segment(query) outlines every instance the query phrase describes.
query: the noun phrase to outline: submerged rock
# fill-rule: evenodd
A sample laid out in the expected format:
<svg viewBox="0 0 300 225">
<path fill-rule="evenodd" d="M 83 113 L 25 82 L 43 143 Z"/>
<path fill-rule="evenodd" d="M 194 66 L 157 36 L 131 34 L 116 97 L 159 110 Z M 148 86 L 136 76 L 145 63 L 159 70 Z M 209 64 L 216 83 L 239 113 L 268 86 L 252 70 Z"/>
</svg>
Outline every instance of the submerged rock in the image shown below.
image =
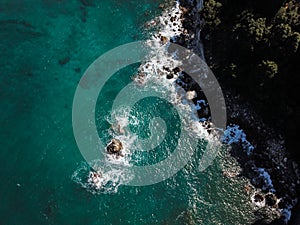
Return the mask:
<svg viewBox="0 0 300 225">
<path fill-rule="evenodd" d="M 107 145 L 106 149 L 109 154 L 118 154 L 118 155 L 120 154 L 122 149 L 123 149 L 123 146 L 120 140 L 116 139 L 112 139 L 110 143 Z"/>
<path fill-rule="evenodd" d="M 267 193 L 265 197 L 266 203 L 267 205 L 273 207 L 275 206 L 277 202 L 277 198 L 276 195 L 275 195 L 272 193 L 268 193 L 268 195 Z"/>
<path fill-rule="evenodd" d="M 166 44 L 168 42 L 168 38 L 164 36 L 161 36 L 160 39 L 163 44 Z"/>
<path fill-rule="evenodd" d="M 88 7 L 95 6 L 94 0 L 80 0 L 81 4 L 84 6 Z"/>
<path fill-rule="evenodd" d="M 59 60 L 58 59 L 58 63 L 62 66 L 66 64 L 70 61 L 70 57 L 68 56 L 67 56 L 63 58 Z"/>
<path fill-rule="evenodd" d="M 98 171 L 90 171 L 88 178 L 88 180 L 87 180 L 89 184 L 93 186 L 94 188 L 99 189 L 102 187 L 103 179 L 102 173 Z"/>
</svg>

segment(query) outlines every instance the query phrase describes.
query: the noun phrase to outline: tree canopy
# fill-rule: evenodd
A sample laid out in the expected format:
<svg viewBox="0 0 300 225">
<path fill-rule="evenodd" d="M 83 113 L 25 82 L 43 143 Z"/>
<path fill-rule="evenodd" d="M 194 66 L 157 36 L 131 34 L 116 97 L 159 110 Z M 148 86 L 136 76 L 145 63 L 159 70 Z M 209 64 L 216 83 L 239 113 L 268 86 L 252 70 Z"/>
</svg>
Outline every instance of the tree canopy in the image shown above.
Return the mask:
<svg viewBox="0 0 300 225">
<path fill-rule="evenodd" d="M 220 81 L 228 84 L 240 92 L 262 112 L 263 116 L 271 121 L 281 124 L 284 130 L 285 124 L 297 124 L 296 127 L 300 127 L 300 117 L 298 104 L 300 96 L 297 91 L 300 86 L 299 80 L 300 62 L 300 2 L 293 0 L 287 1 L 255 0 L 251 1 L 229 0 L 207 0 L 199 14 L 203 20 L 201 36 L 204 41 L 205 52 L 208 63 Z M 285 127 L 287 136 L 291 136 L 290 127 Z M 284 123 L 289 119 L 295 120 L 291 123 Z"/>
</svg>

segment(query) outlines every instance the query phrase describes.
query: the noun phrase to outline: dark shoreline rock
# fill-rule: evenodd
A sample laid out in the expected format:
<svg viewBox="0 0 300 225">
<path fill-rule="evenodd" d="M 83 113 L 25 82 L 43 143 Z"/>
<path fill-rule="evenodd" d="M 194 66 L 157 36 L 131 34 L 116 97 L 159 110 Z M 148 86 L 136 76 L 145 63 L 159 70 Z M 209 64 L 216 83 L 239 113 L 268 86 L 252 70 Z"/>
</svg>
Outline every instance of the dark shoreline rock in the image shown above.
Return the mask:
<svg viewBox="0 0 300 225">
<path fill-rule="evenodd" d="M 266 203 L 268 206 L 273 207 L 275 206 L 277 202 L 277 198 L 274 194 L 270 193 L 268 193 L 265 197 Z"/>
</svg>

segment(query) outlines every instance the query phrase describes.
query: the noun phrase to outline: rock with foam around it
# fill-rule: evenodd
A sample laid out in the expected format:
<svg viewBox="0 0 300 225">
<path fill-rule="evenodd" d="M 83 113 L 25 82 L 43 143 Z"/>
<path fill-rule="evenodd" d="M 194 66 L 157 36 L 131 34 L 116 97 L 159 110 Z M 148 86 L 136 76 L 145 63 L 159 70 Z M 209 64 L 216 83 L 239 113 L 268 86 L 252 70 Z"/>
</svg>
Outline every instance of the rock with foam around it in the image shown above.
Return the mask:
<svg viewBox="0 0 300 225">
<path fill-rule="evenodd" d="M 107 145 L 106 149 L 109 154 L 116 154 L 120 153 L 121 149 L 122 151 L 123 146 L 120 140 L 116 139 L 112 139 L 110 143 Z"/>
</svg>

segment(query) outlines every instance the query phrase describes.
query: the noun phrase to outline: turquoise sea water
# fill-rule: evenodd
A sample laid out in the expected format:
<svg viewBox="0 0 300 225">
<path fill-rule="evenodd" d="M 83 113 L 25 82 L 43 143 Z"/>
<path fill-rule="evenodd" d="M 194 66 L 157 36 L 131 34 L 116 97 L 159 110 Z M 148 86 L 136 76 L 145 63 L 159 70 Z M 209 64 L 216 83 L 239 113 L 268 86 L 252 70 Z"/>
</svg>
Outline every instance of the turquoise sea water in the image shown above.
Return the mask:
<svg viewBox="0 0 300 225">
<path fill-rule="evenodd" d="M 149 34 L 143 28 L 143 24 L 160 14 L 159 1 L 133 0 L 129 1 L 109 0 L 56 1 L 52 0 L 33 1 L 25 0 L 0 0 L 0 111 L 1 147 L 0 224 L 95 224 L 99 225 L 122 224 L 249 224 L 255 216 L 243 189 L 244 183 L 240 180 L 225 178 L 222 173 L 221 159 L 217 159 L 212 166 L 202 173 L 197 172 L 197 157 L 176 175 L 165 181 L 154 185 L 140 187 L 120 186 L 116 193 L 107 193 L 93 194 L 71 179 L 74 172 L 86 166 L 75 141 L 72 128 L 72 103 L 77 84 L 85 70 L 95 59 L 113 47 L 133 41 L 148 38 Z M 171 122 L 170 131 L 177 131 L 173 121 L 177 121 L 176 112 L 170 113 L 173 107 L 164 102 L 150 98 L 136 106 L 136 111 L 145 110 L 136 116 L 147 124 L 146 114 L 151 112 L 151 104 L 166 105 L 151 113 L 165 115 L 166 123 Z M 124 70 L 127 75 L 108 83 L 101 94 L 108 100 L 100 109 L 109 112 L 113 98 L 120 87 L 129 82 L 136 68 L 132 67 Z M 162 154 L 157 156 L 153 153 L 144 158 L 143 164 L 153 163 L 167 156 Z M 99 130 L 109 129 L 109 124 L 98 119 Z M 171 143 L 176 137 L 175 132 L 167 142 Z M 199 145 L 200 153 L 204 145 Z M 137 133 L 141 128 L 135 127 Z M 109 139 L 105 135 L 100 138 Z"/>
</svg>

